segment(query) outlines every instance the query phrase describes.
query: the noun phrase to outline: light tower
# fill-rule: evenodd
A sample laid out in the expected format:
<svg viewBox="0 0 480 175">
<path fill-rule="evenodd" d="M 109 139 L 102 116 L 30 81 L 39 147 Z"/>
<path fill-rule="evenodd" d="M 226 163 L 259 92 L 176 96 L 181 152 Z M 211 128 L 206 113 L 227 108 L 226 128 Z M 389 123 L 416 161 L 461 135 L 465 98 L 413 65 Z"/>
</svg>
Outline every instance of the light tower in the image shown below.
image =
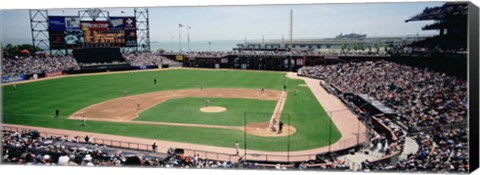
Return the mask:
<svg viewBox="0 0 480 175">
<path fill-rule="evenodd" d="M 293 50 L 292 45 L 293 47 L 293 9 L 291 9 L 290 12 L 290 21 L 289 30 L 290 28 L 289 32 L 290 36 L 289 42 L 290 56 L 288 64 L 289 69 L 293 68 L 292 67 L 292 62 Z"/>
</svg>

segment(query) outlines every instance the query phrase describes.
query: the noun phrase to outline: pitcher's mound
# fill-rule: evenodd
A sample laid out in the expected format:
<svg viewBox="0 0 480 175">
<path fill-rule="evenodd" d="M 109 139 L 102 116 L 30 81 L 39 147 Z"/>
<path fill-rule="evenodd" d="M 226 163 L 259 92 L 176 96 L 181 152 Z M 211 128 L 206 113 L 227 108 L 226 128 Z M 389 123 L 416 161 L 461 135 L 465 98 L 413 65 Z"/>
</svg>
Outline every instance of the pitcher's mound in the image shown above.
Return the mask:
<svg viewBox="0 0 480 175">
<path fill-rule="evenodd" d="M 248 124 L 246 128 L 247 133 L 252 135 L 266 137 L 282 137 L 284 136 L 293 135 L 296 131 L 297 130 L 293 127 L 287 124 L 284 124 L 283 127 L 282 132 L 275 132 L 270 128 L 268 128 L 269 123 L 250 123 L 252 124 Z"/>
<path fill-rule="evenodd" d="M 201 113 L 202 112 L 211 113 L 217 113 L 226 111 L 226 108 L 219 106 L 211 106 L 207 107 L 204 107 L 200 108 Z"/>
</svg>

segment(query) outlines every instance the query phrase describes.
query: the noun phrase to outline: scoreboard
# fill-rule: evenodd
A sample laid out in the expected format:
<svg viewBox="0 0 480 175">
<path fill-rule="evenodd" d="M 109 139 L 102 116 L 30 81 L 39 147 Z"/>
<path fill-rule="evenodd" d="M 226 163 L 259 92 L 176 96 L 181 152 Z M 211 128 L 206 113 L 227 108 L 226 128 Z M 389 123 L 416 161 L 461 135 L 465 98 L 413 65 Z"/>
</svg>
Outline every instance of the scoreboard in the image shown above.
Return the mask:
<svg viewBox="0 0 480 175">
<path fill-rule="evenodd" d="M 83 48 L 90 48 L 133 47 L 137 47 L 136 24 L 135 17 L 111 17 L 106 21 L 80 21 L 79 17 L 55 16 L 49 16 L 49 24 L 50 48 L 53 49 L 61 49 L 68 48 L 72 49 Z"/>
<path fill-rule="evenodd" d="M 87 43 L 93 44 L 100 43 L 117 43 L 121 45 L 125 44 L 124 43 L 125 37 L 124 31 L 108 31 L 110 30 L 102 31 L 92 31 L 86 30 L 88 31 L 84 31 L 84 37 L 85 35 L 84 42 Z"/>
</svg>

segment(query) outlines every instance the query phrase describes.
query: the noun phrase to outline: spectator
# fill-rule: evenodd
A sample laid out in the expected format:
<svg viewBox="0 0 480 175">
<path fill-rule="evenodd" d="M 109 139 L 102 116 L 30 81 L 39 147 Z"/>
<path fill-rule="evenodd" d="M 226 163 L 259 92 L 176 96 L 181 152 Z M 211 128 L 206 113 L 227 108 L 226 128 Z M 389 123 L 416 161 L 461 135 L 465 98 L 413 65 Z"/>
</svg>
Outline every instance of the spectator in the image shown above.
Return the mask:
<svg viewBox="0 0 480 175">
<path fill-rule="evenodd" d="M 72 56 L 67 55 L 65 56 L 52 56 L 44 58 L 37 58 L 32 56 L 9 58 L 2 58 L 2 76 L 14 76 L 22 74 L 33 74 L 38 73 L 36 74 L 47 72 L 54 72 L 68 70 L 78 70 L 81 68 L 76 61 Z"/>
</svg>

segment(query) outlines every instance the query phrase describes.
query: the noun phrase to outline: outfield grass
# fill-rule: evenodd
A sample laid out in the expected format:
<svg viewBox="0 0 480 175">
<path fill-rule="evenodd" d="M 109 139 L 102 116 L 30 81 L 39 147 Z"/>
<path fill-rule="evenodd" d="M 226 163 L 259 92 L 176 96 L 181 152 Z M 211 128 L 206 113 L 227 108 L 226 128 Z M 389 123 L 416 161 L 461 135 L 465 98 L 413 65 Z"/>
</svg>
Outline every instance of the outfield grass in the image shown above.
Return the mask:
<svg viewBox="0 0 480 175">
<path fill-rule="evenodd" d="M 17 90 L 13 90 L 11 86 L 3 86 L 3 122 L 7 123 L 36 126 L 83 131 L 165 140 L 176 141 L 226 147 L 233 147 L 236 140 L 243 142 L 243 132 L 231 130 L 183 127 L 146 125 L 89 121 L 88 127 L 81 127 L 81 121 L 67 120 L 68 116 L 81 109 L 90 105 L 114 98 L 123 97 L 123 91 L 127 90 L 129 95 L 146 93 L 165 90 L 199 88 L 203 83 L 205 88 L 252 88 L 257 89 L 264 87 L 268 89 L 281 90 L 287 81 L 289 94 L 283 112 L 291 113 L 291 124 L 297 129 L 297 133 L 290 138 L 291 145 L 290 150 L 304 150 L 328 145 L 328 131 L 329 119 L 316 99 L 307 87 L 298 87 L 298 84 L 304 84 L 302 80 L 287 80 L 285 73 L 275 72 L 265 72 L 238 70 L 219 71 L 209 70 L 176 69 L 178 70 L 169 70 L 101 75 L 70 77 L 21 84 L 17 84 Z M 248 149 L 279 151 L 287 151 L 287 137 L 271 138 L 247 136 Z M 333 126 L 331 135 L 332 143 L 340 138 L 340 132 Z M 61 116 L 53 119 L 54 110 L 59 108 Z M 297 88 L 301 91 L 297 97 L 293 93 L 293 89 Z M 153 85 L 153 78 L 159 80 L 158 85 Z M 307 115 L 300 113 L 315 113 Z M 252 114 L 248 116 L 261 115 L 259 114 Z M 249 118 L 248 123 L 252 122 Z"/>
<path fill-rule="evenodd" d="M 165 122 L 180 123 L 203 124 L 213 125 L 236 126 L 244 126 L 244 114 L 246 111 L 253 112 L 273 112 L 277 101 L 271 101 L 251 99 L 218 98 L 208 98 L 210 102 L 209 106 L 221 106 L 226 108 L 226 111 L 217 113 L 206 113 L 199 110 L 200 108 L 204 107 L 206 98 L 192 97 L 186 97 L 188 98 L 172 99 L 161 103 L 141 113 L 140 116 L 135 119 L 137 121 L 146 121 Z M 249 122 L 268 122 L 271 116 L 264 116 L 260 117 L 255 117 L 249 118 Z"/>
</svg>

